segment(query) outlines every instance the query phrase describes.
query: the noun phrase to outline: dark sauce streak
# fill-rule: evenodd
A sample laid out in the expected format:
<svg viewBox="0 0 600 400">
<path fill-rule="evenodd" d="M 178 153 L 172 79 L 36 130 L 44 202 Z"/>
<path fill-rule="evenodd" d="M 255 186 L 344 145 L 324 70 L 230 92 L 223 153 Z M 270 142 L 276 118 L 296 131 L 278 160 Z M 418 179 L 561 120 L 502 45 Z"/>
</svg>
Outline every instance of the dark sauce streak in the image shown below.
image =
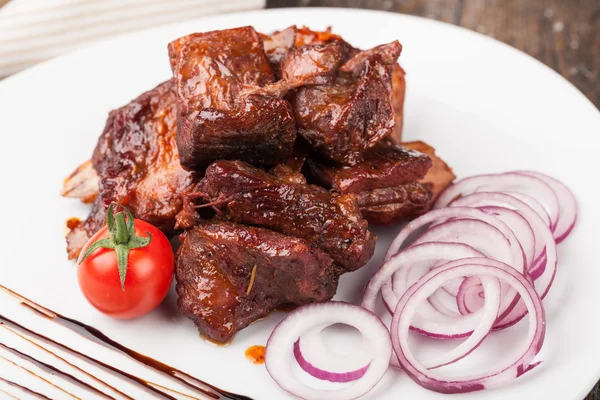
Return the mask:
<svg viewBox="0 0 600 400">
<path fill-rule="evenodd" d="M 40 393 L 9 380 L 2 377 L 0 377 L 0 381 L 1 381 L 11 386 L 19 389 L 29 394 L 41 399 L 52 400 L 54 400 Z"/>
<path fill-rule="evenodd" d="M 57 346 L 97 364 L 137 383 L 147 389 L 170 400 L 178 400 L 170 395 L 154 387 L 144 380 L 138 377 L 128 373 L 94 358 L 65 345 L 30 329 L 0 314 L 0 321 L 4 321 L 40 339 L 45 340 Z"/>
<path fill-rule="evenodd" d="M 74 325 L 84 329 L 91 335 L 105 344 L 120 351 L 139 362 L 151 368 L 166 374 L 172 377 L 193 389 L 198 390 L 207 395 L 215 399 L 244 400 L 253 400 L 246 396 L 235 394 L 224 390 L 194 377 L 187 373 L 177 369 L 159 361 L 137 352 L 111 339 L 99 330 L 81 322 L 59 314 L 52 311 L 59 323 L 64 326 L 69 325 Z M 197 384 L 202 385 L 211 389 L 220 395 L 208 391 Z M 191 381 L 195 382 L 196 384 L 189 383 Z"/>
<path fill-rule="evenodd" d="M 0 342 L 0 346 L 9 352 L 13 354 L 28 360 L 42 369 L 48 371 L 52 371 L 67 378 L 72 380 L 85 387 L 89 390 L 94 392 L 106 398 L 116 400 L 115 398 L 110 396 L 76 377 L 53 366 L 37 359 L 16 349 L 6 345 Z"/>
<path fill-rule="evenodd" d="M 30 343 L 36 347 L 41 349 L 45 352 L 60 360 L 75 369 L 79 371 L 100 384 L 111 389 L 120 395 L 129 400 L 134 400 L 134 399 L 111 385 L 79 367 L 41 345 L 18 333 L 17 331 L 10 328 L 3 324 L 0 324 L 3 327 L 13 334 L 26 341 Z"/>
<path fill-rule="evenodd" d="M 92 336 L 106 345 L 127 355 L 137 361 L 157 371 L 167 375 L 177 380 L 190 388 L 198 391 L 216 400 L 224 399 L 233 400 L 253 400 L 252 398 L 226 391 L 199 379 L 187 373 L 135 351 L 113 340 L 99 330 L 93 327 L 71 318 L 62 315 L 42 306 L 4 286 L 0 284 L 0 288 L 20 300 L 21 304 L 47 318 L 52 320 L 73 331 L 79 332 L 72 327 L 74 326 L 82 328 Z M 143 380 L 111 366 L 103 363 L 75 350 L 69 348 L 51 339 L 47 338 L 42 335 L 32 331 L 0 315 L 0 318 L 3 318 L 24 330 L 32 334 L 45 339 L 61 347 L 66 348 L 74 353 L 97 363 L 115 372 L 125 376 L 156 392 L 170 399 L 174 399 L 171 396 L 156 389 Z M 206 390 L 207 387 L 216 393 Z"/>
</svg>

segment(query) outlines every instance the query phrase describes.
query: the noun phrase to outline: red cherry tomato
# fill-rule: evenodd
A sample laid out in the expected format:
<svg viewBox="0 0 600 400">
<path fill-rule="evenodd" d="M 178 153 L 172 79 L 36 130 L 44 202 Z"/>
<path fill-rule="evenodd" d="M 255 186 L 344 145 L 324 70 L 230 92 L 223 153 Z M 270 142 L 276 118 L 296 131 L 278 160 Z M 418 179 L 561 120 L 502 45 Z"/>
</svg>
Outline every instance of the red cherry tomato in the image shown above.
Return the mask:
<svg viewBox="0 0 600 400">
<path fill-rule="evenodd" d="M 101 312 L 117 319 L 133 319 L 149 313 L 163 301 L 169 290 L 173 279 L 174 267 L 174 256 L 169 240 L 159 229 L 144 221 L 135 219 L 126 210 L 113 216 L 112 204 L 107 215 L 107 225 L 94 235 L 82 249 L 78 262 L 78 279 L 81 290 L 88 301 Z M 119 267 L 118 253 L 121 254 L 121 271 Z"/>
</svg>

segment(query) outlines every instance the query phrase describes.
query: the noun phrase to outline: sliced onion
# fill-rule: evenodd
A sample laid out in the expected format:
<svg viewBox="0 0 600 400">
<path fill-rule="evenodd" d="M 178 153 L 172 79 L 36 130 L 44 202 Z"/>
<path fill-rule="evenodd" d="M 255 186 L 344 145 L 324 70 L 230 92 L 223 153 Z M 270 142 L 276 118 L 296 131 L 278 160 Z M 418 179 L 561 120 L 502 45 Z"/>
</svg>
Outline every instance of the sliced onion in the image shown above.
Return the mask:
<svg viewBox="0 0 600 400">
<path fill-rule="evenodd" d="M 413 245 L 429 242 L 447 242 L 464 243 L 482 252 L 488 257 L 511 264 L 522 273 L 525 269 L 522 249 L 517 239 L 507 226 L 493 217 L 489 219 L 498 226 L 504 225 L 505 233 L 489 223 L 476 219 L 455 219 L 439 224 L 425 232 L 414 241 Z M 505 234 L 511 234 L 512 243 Z M 451 212 L 455 212 L 451 208 Z"/>
<path fill-rule="evenodd" d="M 549 214 L 544 207 L 539 201 L 532 197 L 528 195 L 522 193 L 507 191 L 503 192 L 498 193 L 504 193 L 509 195 L 523 202 L 533 209 L 544 221 L 546 225 L 552 230 L 552 220 Z"/>
<path fill-rule="evenodd" d="M 525 263 L 528 267 L 528 271 L 535 261 L 535 246 L 536 244 L 534 232 L 526 218 L 516 211 L 505 207 L 491 206 L 479 207 L 482 211 L 499 219 L 514 233 L 523 251 L 525 259 Z"/>
<path fill-rule="evenodd" d="M 430 242 L 412 246 L 393 256 L 382 265 L 371 278 L 365 289 L 362 306 L 368 310 L 374 311 L 378 294 L 382 287 L 394 274 L 400 270 L 404 273 L 411 270 L 413 265 L 423 261 L 433 261 L 437 263 L 471 257 L 484 257 L 482 253 L 467 245 L 458 243 L 440 243 Z M 440 313 L 428 303 L 423 303 L 418 316 L 413 321 L 413 330 L 434 338 L 457 338 L 469 336 L 478 326 L 482 310 L 465 316 L 449 317 Z M 393 290 L 387 305 L 395 305 L 399 301 Z"/>
<path fill-rule="evenodd" d="M 415 245 L 424 241 L 453 242 L 459 242 L 469 245 L 491 257 L 510 264 L 521 273 L 525 273 L 526 259 L 519 241 L 511 229 L 498 218 L 471 207 L 453 207 L 440 210 L 434 210 L 414 220 L 403 229 L 391 244 L 386 255 L 386 260 L 404 246 L 407 239 L 426 226 L 437 221 L 445 221 L 432 227 L 415 240 Z M 441 260 L 431 265 L 414 279 L 408 279 L 409 269 L 405 269 L 394 274 L 392 281 L 385 284 L 382 289 L 382 295 L 388 310 L 393 310 L 400 296 L 424 273 L 447 260 Z M 430 300 L 431 308 L 424 304 L 418 313 L 430 317 L 436 313 L 429 312 L 433 308 L 442 314 L 452 315 L 451 310 L 443 308 L 443 294 L 441 291 L 433 294 Z M 501 309 L 501 316 L 507 315 L 515 305 L 517 301 L 515 291 L 505 287 Z M 454 285 L 450 284 L 443 289 L 456 296 L 460 282 Z M 426 330 L 421 331 L 436 338 L 437 334 Z"/>
<path fill-rule="evenodd" d="M 517 192 L 531 197 L 541 202 L 549 215 L 551 220 L 551 230 L 555 227 L 558 221 L 560 208 L 557 196 L 553 189 L 545 182 L 539 178 L 528 175 L 513 173 L 500 174 L 479 175 L 463 179 L 446 189 L 438 198 L 434 206 L 435 209 L 446 207 L 456 199 L 477 192 Z"/>
<path fill-rule="evenodd" d="M 488 277 L 481 277 L 479 280 L 485 299 L 485 301 L 482 307 L 483 311 L 480 318 L 479 323 L 473 332 L 469 335 L 467 339 L 450 351 L 437 357 L 426 364 L 427 369 L 434 369 L 451 364 L 465 357 L 475 350 L 488 335 L 495 323 L 500 312 L 501 306 L 501 287 L 500 282 L 496 279 Z M 476 260 L 483 265 L 496 265 L 497 261 L 486 258 L 472 258 L 469 260 Z M 445 268 L 455 265 L 463 265 L 466 259 L 460 259 L 444 264 Z M 441 292 L 439 290 L 433 293 Z"/>
<path fill-rule="evenodd" d="M 485 302 L 485 294 L 482 288 L 481 282 L 478 277 L 472 276 L 463 280 L 459 288 L 456 298 L 455 298 L 459 312 L 463 315 L 469 314 L 483 306 Z"/>
<path fill-rule="evenodd" d="M 535 257 L 538 262 L 529 270 L 529 274 L 535 279 L 535 285 L 536 289 L 542 298 L 546 296 L 552 284 L 556 271 L 557 260 L 556 245 L 552 233 L 538 214 L 533 211 L 528 205 L 512 196 L 502 193 L 488 192 L 490 193 L 477 193 L 460 198 L 455 201 L 451 204 L 451 208 L 478 207 L 484 208 L 490 206 L 497 206 L 512 209 L 518 212 L 527 220 L 534 232 L 536 247 Z M 520 309 L 524 312 L 524 307 Z"/>
<path fill-rule="evenodd" d="M 447 221 L 430 228 L 434 230 L 446 223 L 450 223 L 452 219 L 464 219 L 477 220 L 485 223 L 498 230 L 503 234 L 510 244 L 514 262 L 516 263 L 515 268 L 522 270 L 524 262 L 523 253 L 518 240 L 513 231 L 503 222 L 499 219 L 480 210 L 476 209 L 471 206 L 461 207 L 457 206 L 440 210 L 433 210 L 412 221 L 404 227 L 390 245 L 386 254 L 385 260 L 390 259 L 394 254 L 398 253 L 403 246 L 405 246 L 408 238 L 429 224 L 439 221 Z M 481 243 L 486 247 L 491 247 L 495 243 Z M 468 234 L 472 233 L 467 227 L 464 233 Z M 462 230 L 456 234 L 462 233 Z M 422 236 L 428 234 L 425 232 Z"/>
<path fill-rule="evenodd" d="M 517 171 L 516 174 L 523 174 L 535 177 L 542 180 L 554 190 L 559 201 L 560 207 L 559 219 L 554 231 L 554 236 L 557 244 L 563 241 L 570 233 L 576 224 L 578 209 L 577 203 L 575 197 L 568 187 L 558 180 L 543 173 L 532 171 Z"/>
<path fill-rule="evenodd" d="M 496 387 L 502 385 L 532 369 L 540 363 L 532 363 L 541 348 L 544 340 L 545 332 L 545 317 L 541 300 L 532 286 L 525 278 L 510 266 L 496 261 L 494 266 L 478 264 L 480 260 L 489 263 L 489 259 L 475 260 L 463 260 L 463 264 L 449 263 L 427 273 L 402 296 L 395 310 L 391 326 L 392 340 L 395 351 L 402 367 L 412 379 L 420 385 L 428 389 L 443 393 L 462 393 Z M 510 285 L 519 293 L 529 312 L 529 330 L 525 348 L 521 355 L 509 364 L 495 369 L 490 372 L 467 377 L 463 379 L 449 379 L 439 372 L 433 371 L 420 363 L 413 355 L 408 345 L 409 328 L 413 324 L 412 320 L 418 316 L 417 309 L 433 293 L 449 281 L 463 276 L 494 277 Z"/>
<path fill-rule="evenodd" d="M 266 345 L 265 364 L 268 372 L 280 387 L 295 396 L 305 399 L 340 400 L 356 399 L 369 392 L 381 379 L 387 370 L 392 354 L 392 347 L 388 329 L 376 315 L 361 307 L 341 302 L 330 302 L 326 303 L 314 303 L 300 307 L 291 312 L 276 326 Z M 302 335 L 317 327 L 332 325 L 338 323 L 345 324 L 354 327 L 360 331 L 372 357 L 364 375 L 350 383 L 349 386 L 335 390 L 323 390 L 306 385 L 295 377 L 291 367 L 294 359 L 294 345 Z"/>
<path fill-rule="evenodd" d="M 349 382 L 363 377 L 367 370 L 371 361 L 368 354 L 363 351 L 353 351 L 351 355 L 345 356 L 331 354 L 329 350 L 322 340 L 321 332 L 326 326 L 321 326 L 313 329 L 300 336 L 294 344 L 294 355 L 298 363 L 303 370 L 316 378 L 333 382 Z"/>
</svg>

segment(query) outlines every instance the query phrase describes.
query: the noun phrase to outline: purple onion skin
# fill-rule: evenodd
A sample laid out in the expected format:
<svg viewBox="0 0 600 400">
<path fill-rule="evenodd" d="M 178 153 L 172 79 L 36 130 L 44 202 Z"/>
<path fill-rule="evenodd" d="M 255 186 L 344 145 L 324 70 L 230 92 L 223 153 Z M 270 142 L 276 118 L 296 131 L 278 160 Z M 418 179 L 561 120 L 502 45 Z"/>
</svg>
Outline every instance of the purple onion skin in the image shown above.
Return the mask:
<svg viewBox="0 0 600 400">
<path fill-rule="evenodd" d="M 367 371 L 370 364 L 357 370 L 344 373 L 340 373 L 325 371 L 314 366 L 303 357 L 300 347 L 299 338 L 294 344 L 294 355 L 300 366 L 303 370 L 315 378 L 337 383 L 343 383 L 357 380 L 363 377 Z"/>
</svg>

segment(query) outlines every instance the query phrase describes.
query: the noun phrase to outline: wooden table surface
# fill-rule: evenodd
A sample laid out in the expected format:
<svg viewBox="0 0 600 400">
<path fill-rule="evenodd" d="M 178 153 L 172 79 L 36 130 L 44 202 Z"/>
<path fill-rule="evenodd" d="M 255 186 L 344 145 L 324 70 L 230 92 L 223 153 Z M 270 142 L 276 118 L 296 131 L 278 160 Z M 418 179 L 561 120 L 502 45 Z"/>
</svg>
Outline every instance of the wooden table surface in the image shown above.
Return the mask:
<svg viewBox="0 0 600 400">
<path fill-rule="evenodd" d="M 493 37 L 521 50 L 538 59 L 557 71 L 571 82 L 600 109 L 600 0 L 267 0 L 267 8 L 280 7 L 311 6 L 348 7 L 384 10 L 422 16 L 459 25 Z M 600 382 L 585 399 L 586 400 L 600 400 Z"/>
</svg>

